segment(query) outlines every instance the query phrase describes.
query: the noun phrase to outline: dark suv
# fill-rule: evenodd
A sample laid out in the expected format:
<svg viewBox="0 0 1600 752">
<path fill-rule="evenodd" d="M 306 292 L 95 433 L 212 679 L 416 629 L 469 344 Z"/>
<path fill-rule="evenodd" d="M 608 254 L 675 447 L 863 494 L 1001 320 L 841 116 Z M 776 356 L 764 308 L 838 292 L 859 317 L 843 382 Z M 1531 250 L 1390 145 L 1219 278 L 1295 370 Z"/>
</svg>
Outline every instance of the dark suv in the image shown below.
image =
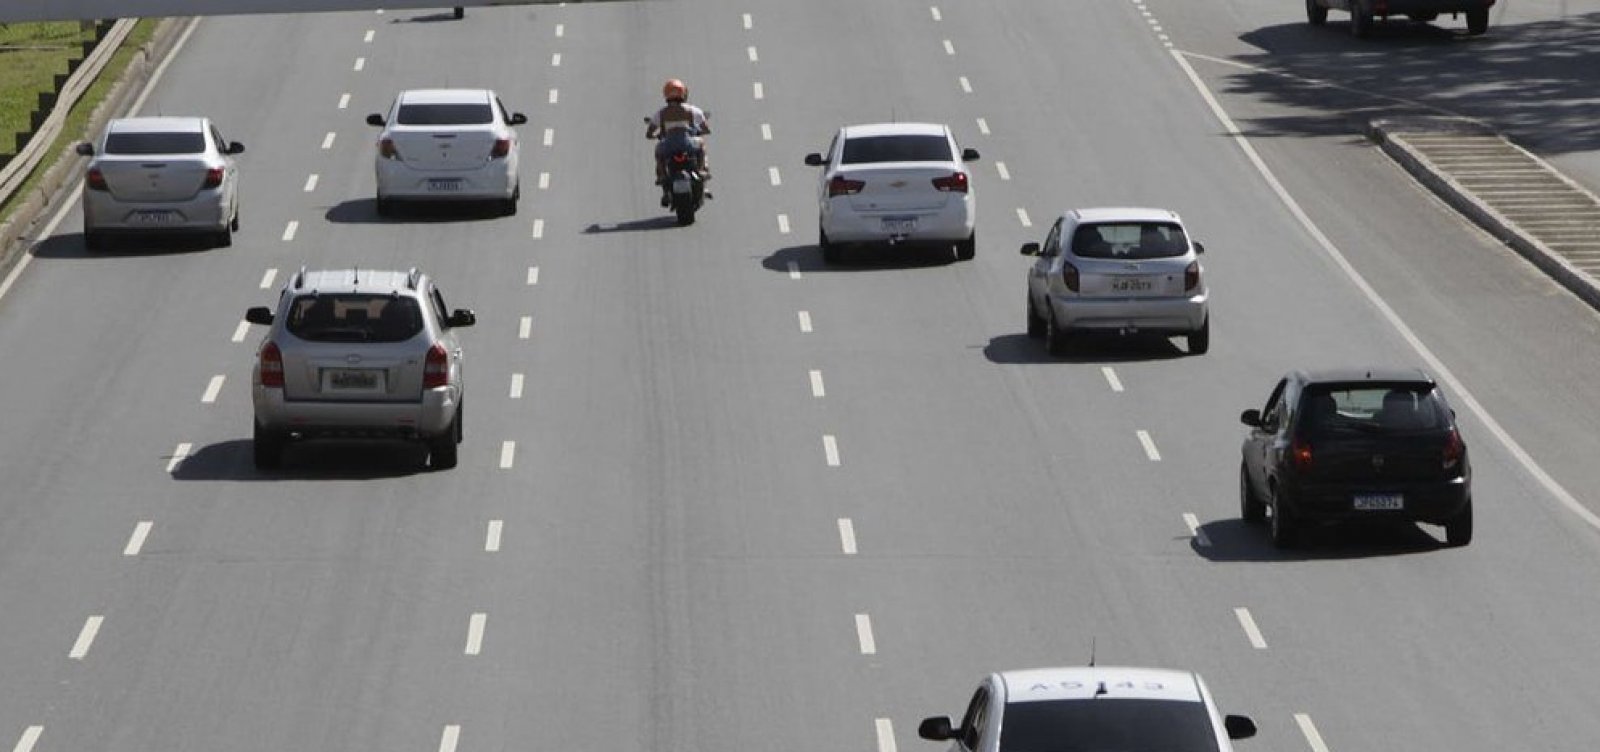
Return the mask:
<svg viewBox="0 0 1600 752">
<path fill-rule="evenodd" d="M 1453 413 L 1433 379 L 1413 368 L 1291 372 L 1278 382 L 1262 409 L 1245 410 L 1240 420 L 1252 429 L 1243 443 L 1240 476 L 1241 515 L 1247 522 L 1269 521 L 1272 543 L 1281 548 L 1295 544 L 1299 528 L 1314 523 L 1372 519 L 1443 524 L 1449 546 L 1468 545 L 1473 529 L 1470 462 Z"/>
<path fill-rule="evenodd" d="M 1347 11 L 1351 14 L 1350 31 L 1356 37 L 1367 37 L 1371 32 L 1375 17 L 1385 18 L 1395 15 L 1403 15 L 1417 22 L 1431 22 L 1441 14 L 1465 14 L 1469 35 L 1480 35 L 1486 33 L 1489 21 L 1489 9 L 1497 0 L 1305 0 L 1308 22 L 1314 26 L 1326 23 L 1329 8 Z"/>
</svg>

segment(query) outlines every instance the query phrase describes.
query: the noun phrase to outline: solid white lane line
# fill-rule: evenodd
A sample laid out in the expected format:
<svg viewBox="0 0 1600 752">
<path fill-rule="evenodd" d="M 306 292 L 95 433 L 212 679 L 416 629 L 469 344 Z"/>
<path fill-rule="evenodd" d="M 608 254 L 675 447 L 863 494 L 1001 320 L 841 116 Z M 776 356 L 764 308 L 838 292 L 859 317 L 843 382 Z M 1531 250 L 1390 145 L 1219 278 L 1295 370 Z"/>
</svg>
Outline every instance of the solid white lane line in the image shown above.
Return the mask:
<svg viewBox="0 0 1600 752">
<path fill-rule="evenodd" d="M 748 13 L 743 13 L 742 18 L 743 28 L 748 30 L 753 28 L 753 20 L 752 15 Z"/>
<path fill-rule="evenodd" d="M 477 612 L 470 615 L 467 640 L 464 651 L 466 655 L 479 655 L 481 652 L 484 630 L 486 622 L 486 613 Z"/>
<path fill-rule="evenodd" d="M 1135 432 L 1149 460 L 1154 461 L 1160 461 L 1161 457 L 1149 433 L 1142 429 Z"/>
<path fill-rule="evenodd" d="M 1032 226 L 1031 220 L 1025 209 L 1018 207 L 1016 210 L 1016 215 L 1021 225 L 1026 228 Z"/>
<path fill-rule="evenodd" d="M 1203 530 L 1201 530 L 1198 518 L 1193 513 L 1184 513 L 1183 518 L 1190 531 L 1191 535 L 1199 546 L 1208 547 L 1211 545 L 1209 538 Z"/>
<path fill-rule="evenodd" d="M 536 239 L 542 238 L 544 230 L 544 221 L 541 219 L 535 219 L 532 226 L 532 237 Z"/>
<path fill-rule="evenodd" d="M 829 434 L 823 436 L 823 443 L 827 465 L 831 467 L 836 467 L 840 466 L 839 454 L 836 437 L 833 435 Z"/>
<path fill-rule="evenodd" d="M 304 192 L 313 192 L 317 184 L 320 177 L 314 173 L 309 175 L 304 187 Z"/>
<path fill-rule="evenodd" d="M 825 396 L 825 391 L 822 373 L 820 370 L 810 370 L 809 375 L 813 397 L 820 398 Z"/>
<path fill-rule="evenodd" d="M 760 127 L 763 141 L 768 141 L 772 140 L 772 130 L 770 124 L 762 123 Z"/>
<path fill-rule="evenodd" d="M 219 395 L 225 380 L 225 375 L 214 375 L 210 380 L 201 398 L 202 404 L 210 404 L 214 403 Z"/>
<path fill-rule="evenodd" d="M 560 37 L 564 37 L 565 27 L 564 29 L 564 24 L 557 24 L 555 28 L 555 36 L 559 38 Z"/>
<path fill-rule="evenodd" d="M 777 222 L 780 234 L 790 234 L 790 227 L 789 220 L 786 214 L 781 213 L 777 215 Z"/>
<path fill-rule="evenodd" d="M 939 8 L 936 6 L 931 6 L 930 9 L 931 14 L 934 21 L 942 21 L 942 15 Z"/>
<path fill-rule="evenodd" d="M 1006 181 L 1010 181 L 1010 173 L 1005 163 L 1001 161 L 997 161 L 995 164 L 997 171 L 1001 179 Z"/>
<path fill-rule="evenodd" d="M 869 614 L 855 614 L 855 621 L 860 652 L 864 655 L 872 655 L 876 653 L 876 647 Z"/>
<path fill-rule="evenodd" d="M 952 41 L 948 39 L 943 39 L 943 45 L 944 49 L 947 55 L 954 55 L 955 52 Z"/>
<path fill-rule="evenodd" d="M 1295 721 L 1313 752 L 1329 752 L 1329 749 L 1309 716 L 1304 713 L 1295 713 Z"/>
<path fill-rule="evenodd" d="M 538 186 L 539 190 L 548 190 L 550 183 L 550 173 L 546 172 L 541 172 L 538 181 Z"/>
<path fill-rule="evenodd" d="M 562 56 L 560 52 L 552 54 L 551 63 L 551 67 L 560 67 L 562 59 Z"/>
<path fill-rule="evenodd" d="M 801 280 L 803 277 L 798 262 L 794 261 L 787 261 L 789 277 L 792 280 Z"/>
<path fill-rule="evenodd" d="M 897 747 L 894 736 L 892 721 L 888 718 L 876 718 L 875 723 L 878 752 L 897 752 Z"/>
<path fill-rule="evenodd" d="M 513 468 L 516 442 L 508 440 L 502 443 L 499 466 L 502 469 L 509 469 Z"/>
<path fill-rule="evenodd" d="M 438 752 L 456 752 L 459 741 L 461 727 L 455 723 L 444 727 L 439 746 Z"/>
<path fill-rule="evenodd" d="M 1122 383 L 1112 367 L 1108 366 L 1103 366 L 1101 370 L 1112 391 L 1121 393 L 1124 389 Z"/>
<path fill-rule="evenodd" d="M 1238 607 L 1233 610 L 1253 649 L 1266 649 L 1267 645 L 1255 621 L 1247 608 Z"/>
<path fill-rule="evenodd" d="M 370 43 L 374 40 L 375 34 L 375 30 L 370 29 L 365 32 L 363 39 L 363 43 Z"/>
<path fill-rule="evenodd" d="M 958 80 L 960 86 L 965 93 L 973 93 L 973 89 L 970 82 L 966 76 L 960 76 Z"/>
<path fill-rule="evenodd" d="M 543 146 L 548 147 L 553 145 L 553 128 L 546 128 L 543 132 L 543 138 L 542 140 Z"/>
<path fill-rule="evenodd" d="M 153 521 L 140 521 L 136 525 L 123 551 L 124 556 L 135 556 L 139 554 L 153 527 Z"/>
<path fill-rule="evenodd" d="M 764 88 L 762 83 L 758 81 L 753 83 L 753 93 L 754 99 L 760 100 L 764 98 Z"/>
<path fill-rule="evenodd" d="M 338 109 L 347 109 L 351 99 L 351 95 L 348 93 L 342 93 L 338 103 Z"/>
<path fill-rule="evenodd" d="M 248 333 L 251 323 L 245 320 L 241 320 L 235 330 L 232 336 L 231 341 L 235 343 L 243 342 Z"/>
<path fill-rule="evenodd" d="M 808 311 L 803 310 L 798 312 L 799 327 L 802 333 L 811 333 L 813 330 L 811 317 Z"/>
<path fill-rule="evenodd" d="M 281 239 L 285 242 L 289 242 L 293 240 L 296 234 L 299 224 L 298 220 L 292 220 L 287 223 Z"/>
<path fill-rule="evenodd" d="M 174 472 L 177 468 L 187 457 L 192 449 L 192 443 L 188 442 L 182 442 L 177 445 L 166 467 L 166 471 L 170 474 Z"/>
<path fill-rule="evenodd" d="M 991 132 L 987 121 L 981 117 L 976 120 L 980 132 L 984 135 L 990 135 Z"/>
<path fill-rule="evenodd" d="M 336 138 L 336 133 L 330 131 L 325 136 L 321 144 L 321 149 L 328 150 L 333 146 Z"/>
<path fill-rule="evenodd" d="M 357 57 L 355 61 L 353 66 L 353 70 L 358 72 L 363 70 L 365 65 L 366 61 L 364 57 Z"/>
<path fill-rule="evenodd" d="M 103 622 L 103 615 L 93 615 L 88 617 L 69 653 L 69 659 L 81 660 L 86 656 Z"/>
<path fill-rule="evenodd" d="M 539 280 L 539 266 L 531 266 L 528 270 L 526 281 L 526 284 L 530 286 L 537 285 Z"/>
<path fill-rule="evenodd" d="M 518 373 L 514 373 L 511 377 L 509 395 L 509 399 L 519 399 L 523 396 L 524 378 L 524 374 Z"/>
<path fill-rule="evenodd" d="M 519 321 L 519 331 L 518 335 L 519 339 L 530 339 L 532 320 L 531 316 L 522 316 Z"/>
<path fill-rule="evenodd" d="M 498 552 L 500 549 L 503 530 L 503 520 L 490 520 L 487 525 L 484 550 L 487 552 Z"/>
<path fill-rule="evenodd" d="M 756 46 L 749 46 L 747 49 L 747 54 L 750 62 L 754 63 L 759 61 L 758 52 Z"/>
<path fill-rule="evenodd" d="M 843 553 L 847 555 L 855 555 L 857 552 L 857 547 L 856 536 L 852 520 L 849 518 L 838 518 L 838 525 L 841 547 Z"/>
<path fill-rule="evenodd" d="M 26 728 L 14 747 L 13 752 L 31 752 L 42 734 L 43 726 L 39 725 L 33 725 Z"/>
<path fill-rule="evenodd" d="M 772 186 L 777 186 L 781 185 L 781 178 L 779 168 L 775 166 L 771 166 L 768 168 L 769 174 L 769 181 Z"/>
</svg>

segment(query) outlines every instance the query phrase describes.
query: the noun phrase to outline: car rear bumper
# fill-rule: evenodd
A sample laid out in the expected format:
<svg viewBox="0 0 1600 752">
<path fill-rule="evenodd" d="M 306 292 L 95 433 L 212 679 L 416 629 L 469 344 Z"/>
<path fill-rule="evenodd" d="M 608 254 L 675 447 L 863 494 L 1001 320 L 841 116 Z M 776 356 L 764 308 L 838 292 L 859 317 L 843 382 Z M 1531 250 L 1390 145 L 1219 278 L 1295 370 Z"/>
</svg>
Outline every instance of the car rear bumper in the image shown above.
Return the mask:
<svg viewBox="0 0 1600 752">
<path fill-rule="evenodd" d="M 1208 315 L 1208 290 L 1196 295 L 1178 298 L 1091 298 L 1057 295 L 1052 296 L 1052 306 L 1058 327 L 1068 330 L 1090 330 L 1126 333 L 1181 334 L 1197 331 L 1204 325 Z"/>
<path fill-rule="evenodd" d="M 264 428 L 297 433 L 307 436 L 370 436 L 378 438 L 424 438 L 445 433 L 452 424 L 460 404 L 459 387 L 449 386 L 425 390 L 419 402 L 371 402 L 286 400 L 282 389 L 257 386 L 252 387 L 256 419 Z"/>
<path fill-rule="evenodd" d="M 217 232 L 226 228 L 231 220 L 225 198 L 220 190 L 203 193 L 190 200 L 178 202 L 133 202 L 117 199 L 108 192 L 84 190 L 82 196 L 84 230 L 97 232 L 158 233 Z M 148 212 L 160 212 L 170 221 L 152 222 L 141 218 L 149 216 Z"/>
<path fill-rule="evenodd" d="M 516 189 L 517 177 L 514 160 L 506 159 L 493 160 L 479 168 L 467 170 L 417 170 L 403 161 L 379 158 L 376 164 L 377 195 L 381 198 L 424 201 L 463 201 L 505 199 L 512 198 Z M 453 180 L 454 189 L 442 190 L 432 180 Z"/>
<path fill-rule="evenodd" d="M 1469 478 L 1463 476 L 1451 480 L 1388 484 L 1299 483 L 1290 488 L 1294 514 L 1297 519 L 1312 522 L 1329 522 L 1359 520 L 1417 521 L 1438 524 L 1444 522 L 1460 513 L 1471 498 Z M 1356 495 L 1399 494 L 1404 507 L 1396 510 L 1359 510 L 1354 507 Z"/>
<path fill-rule="evenodd" d="M 975 227 L 974 199 L 969 195 L 962 200 L 948 201 L 942 208 L 930 210 L 878 211 L 857 211 L 839 203 L 843 198 L 826 200 L 821 213 L 821 227 L 830 242 L 842 244 L 890 243 L 919 244 L 952 243 L 972 237 Z M 907 233 L 886 228 L 885 219 L 915 219 L 915 227 Z"/>
</svg>

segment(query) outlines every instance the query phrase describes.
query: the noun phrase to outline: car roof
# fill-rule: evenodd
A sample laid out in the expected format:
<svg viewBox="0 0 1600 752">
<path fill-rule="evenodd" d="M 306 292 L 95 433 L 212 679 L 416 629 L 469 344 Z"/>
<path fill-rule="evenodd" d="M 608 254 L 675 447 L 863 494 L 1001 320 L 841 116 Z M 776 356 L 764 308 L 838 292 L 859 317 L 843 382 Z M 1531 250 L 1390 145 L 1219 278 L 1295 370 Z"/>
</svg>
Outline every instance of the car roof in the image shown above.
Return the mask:
<svg viewBox="0 0 1600 752">
<path fill-rule="evenodd" d="M 317 293 L 393 293 L 419 289 L 424 278 L 414 269 L 407 272 L 356 268 L 352 269 L 318 270 L 302 270 L 288 283 L 293 292 L 302 294 Z"/>
<path fill-rule="evenodd" d="M 174 132 L 205 132 L 205 119 L 197 116 L 186 117 L 180 116 L 149 116 L 113 119 L 107 126 L 107 132 L 126 133 L 153 132 L 169 133 Z"/>
<path fill-rule="evenodd" d="M 1079 223 L 1096 223 L 1130 221 L 1137 222 L 1181 222 L 1177 213 L 1170 210 L 1148 207 L 1095 207 L 1069 210 L 1062 216 L 1073 218 Z"/>
<path fill-rule="evenodd" d="M 492 98 L 491 91 L 484 89 L 415 89 L 403 91 L 399 94 L 400 102 L 407 104 L 454 104 L 469 103 L 476 104 L 489 102 Z"/>
<path fill-rule="evenodd" d="M 1097 698 L 1170 700 L 1192 702 L 1203 702 L 1198 678 L 1193 672 L 1167 669 L 1109 666 L 1089 666 L 1028 669 L 1002 672 L 998 675 L 1005 689 L 1008 703 L 1060 700 L 1087 700 Z"/>
<path fill-rule="evenodd" d="M 1434 380 L 1423 371 L 1417 368 L 1401 367 L 1339 367 L 1295 372 L 1301 382 L 1309 384 L 1339 382 L 1418 382 L 1433 384 Z"/>
<path fill-rule="evenodd" d="M 932 123 L 871 123 L 845 126 L 842 131 L 845 138 L 852 138 L 895 135 L 947 135 L 948 129 L 947 125 Z"/>
</svg>

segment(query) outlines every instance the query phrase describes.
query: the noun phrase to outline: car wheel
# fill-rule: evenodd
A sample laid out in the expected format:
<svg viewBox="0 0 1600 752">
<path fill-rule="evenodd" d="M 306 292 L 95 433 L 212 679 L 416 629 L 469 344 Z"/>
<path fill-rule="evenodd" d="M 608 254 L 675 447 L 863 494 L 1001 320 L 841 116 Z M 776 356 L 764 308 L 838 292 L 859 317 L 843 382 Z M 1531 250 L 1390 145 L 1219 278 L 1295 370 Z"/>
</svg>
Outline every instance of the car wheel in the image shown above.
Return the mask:
<svg viewBox="0 0 1600 752">
<path fill-rule="evenodd" d="M 504 200 L 501 206 L 501 212 L 503 216 L 513 216 L 517 214 L 520 197 L 520 182 L 514 188 L 512 196 L 508 199 Z"/>
<path fill-rule="evenodd" d="M 1320 4 L 1318 0 L 1305 0 L 1307 17 L 1308 22 L 1312 25 L 1317 26 L 1325 25 L 1328 15 L 1328 8 Z"/>
<path fill-rule="evenodd" d="M 229 228 L 225 228 L 214 235 L 214 246 L 224 248 L 232 246 L 232 230 Z"/>
<path fill-rule="evenodd" d="M 956 244 L 956 255 L 959 260 L 970 260 L 974 258 L 976 250 L 976 233 L 974 232 L 966 239 Z"/>
<path fill-rule="evenodd" d="M 240 216 L 239 212 L 236 208 L 229 224 L 230 231 L 235 232 L 239 231 L 240 227 Z"/>
<path fill-rule="evenodd" d="M 1254 491 L 1249 482 L 1248 472 L 1245 464 L 1241 461 L 1239 487 L 1241 510 L 1241 518 L 1248 523 L 1262 523 L 1266 518 L 1266 505 Z"/>
<path fill-rule="evenodd" d="M 1027 329 L 1027 336 L 1034 339 L 1045 338 L 1048 326 L 1047 321 L 1038 314 L 1030 292 L 1027 296 L 1027 311 L 1026 315 Z"/>
<path fill-rule="evenodd" d="M 432 468 L 436 470 L 442 470 L 454 468 L 458 463 L 458 446 L 462 437 L 462 409 L 459 405 L 456 415 L 451 425 L 446 432 L 430 440 L 429 445 L 429 461 Z"/>
<path fill-rule="evenodd" d="M 1283 549 L 1293 548 L 1298 542 L 1298 531 L 1292 515 L 1280 494 L 1275 486 L 1271 491 L 1270 514 L 1268 519 L 1269 525 L 1269 535 L 1272 543 L 1276 548 Z"/>
<path fill-rule="evenodd" d="M 1047 352 L 1054 356 L 1063 356 L 1070 353 L 1072 344 L 1070 331 L 1058 325 L 1053 310 L 1046 320 L 1046 330 L 1045 335 Z"/>
<path fill-rule="evenodd" d="M 463 19 L 465 14 L 464 7 L 454 7 L 453 14 L 455 19 Z"/>
<path fill-rule="evenodd" d="M 1363 6 L 1362 0 L 1355 0 L 1351 5 L 1351 17 L 1350 28 L 1352 35 L 1358 38 L 1365 38 L 1371 35 L 1374 17 L 1371 11 Z"/>
<path fill-rule="evenodd" d="M 1209 316 L 1208 314 L 1200 329 L 1187 335 L 1186 339 L 1188 347 L 1188 353 L 1191 355 L 1198 355 L 1205 354 L 1209 349 Z"/>
<path fill-rule="evenodd" d="M 839 264 L 843 262 L 842 255 L 838 246 L 830 241 L 825 232 L 819 228 L 819 248 L 823 257 L 824 262 L 828 264 Z"/>
<path fill-rule="evenodd" d="M 256 468 L 264 470 L 275 469 L 281 467 L 283 453 L 286 443 L 286 437 L 280 432 L 268 430 L 257 421 L 253 428 L 253 460 Z"/>
<path fill-rule="evenodd" d="M 1456 547 L 1466 546 L 1471 542 L 1473 534 L 1473 513 L 1470 499 L 1461 512 L 1445 523 L 1446 542 L 1449 546 Z"/>
<path fill-rule="evenodd" d="M 1468 31 L 1469 35 L 1481 35 L 1487 33 L 1489 22 L 1489 11 L 1486 7 L 1482 9 L 1470 10 L 1466 12 Z"/>
</svg>

